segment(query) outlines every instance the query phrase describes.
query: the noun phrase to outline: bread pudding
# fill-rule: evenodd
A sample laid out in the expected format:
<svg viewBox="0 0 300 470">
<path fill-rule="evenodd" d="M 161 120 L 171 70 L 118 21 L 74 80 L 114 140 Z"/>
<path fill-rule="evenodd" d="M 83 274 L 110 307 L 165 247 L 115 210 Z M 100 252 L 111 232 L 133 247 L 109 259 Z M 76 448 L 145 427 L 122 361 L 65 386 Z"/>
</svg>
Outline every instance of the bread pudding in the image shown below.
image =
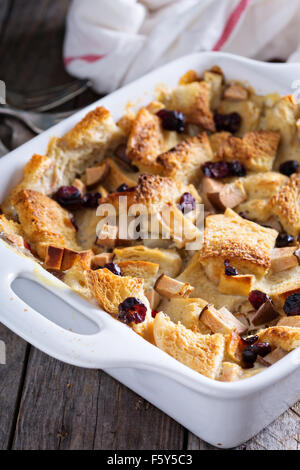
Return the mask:
<svg viewBox="0 0 300 470">
<path fill-rule="evenodd" d="M 230 382 L 247 378 L 271 366 L 300 344 L 300 111 L 292 96 L 280 96 L 270 90 L 269 95 L 259 95 L 249 86 L 236 80 L 228 81 L 219 67 L 215 66 L 200 76 L 194 71 L 186 71 L 175 88 L 160 87 L 154 100 L 137 110 L 128 110 L 116 123 L 105 107 L 97 107 L 61 138 L 52 137 L 45 155 L 33 155 L 25 167 L 23 178 L 1 204 L 0 229 L 2 240 L 29 256 L 83 297 L 105 311 L 154 345 L 195 371 L 215 380 Z"/>
</svg>

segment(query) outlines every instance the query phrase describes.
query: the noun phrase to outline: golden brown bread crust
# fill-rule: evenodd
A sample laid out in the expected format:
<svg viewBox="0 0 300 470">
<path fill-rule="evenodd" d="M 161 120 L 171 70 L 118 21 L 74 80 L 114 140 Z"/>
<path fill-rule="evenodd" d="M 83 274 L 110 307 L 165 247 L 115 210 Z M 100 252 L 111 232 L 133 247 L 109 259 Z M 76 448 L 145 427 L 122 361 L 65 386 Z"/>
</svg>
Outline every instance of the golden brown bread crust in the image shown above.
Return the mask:
<svg viewBox="0 0 300 470">
<path fill-rule="evenodd" d="M 157 157 L 156 161 L 161 167 L 161 175 L 174 178 L 185 183 L 198 182 L 202 174 L 201 167 L 204 163 L 213 159 L 213 156 L 208 137 L 206 133 L 201 133 L 194 137 L 188 138 L 180 143 L 175 147 Z"/>
<path fill-rule="evenodd" d="M 293 174 L 289 179 L 289 181 L 279 189 L 277 193 L 271 199 L 270 203 L 273 214 L 277 216 L 286 232 L 292 235 L 297 236 L 300 231 L 300 174 Z"/>
<path fill-rule="evenodd" d="M 260 342 L 269 342 L 272 347 L 279 347 L 286 351 L 290 351 L 300 346 L 300 328 L 291 327 L 285 326 L 274 326 L 261 331 L 258 334 Z"/>
<path fill-rule="evenodd" d="M 0 236 L 4 238 L 7 241 L 18 248 L 19 248 L 23 249 L 24 247 L 23 231 L 21 225 L 18 223 L 8 219 L 6 217 L 4 214 L 0 214 Z"/>
<path fill-rule="evenodd" d="M 122 276 L 127 276 L 144 279 L 144 284 L 145 290 L 149 290 L 153 286 L 158 275 L 159 265 L 156 263 L 145 261 L 137 260 L 139 261 L 127 260 L 125 261 L 120 261 L 117 263 L 121 270 Z"/>
<path fill-rule="evenodd" d="M 224 353 L 225 341 L 224 336 L 220 334 L 208 335 L 204 335 L 192 331 L 179 324 L 175 324 L 167 317 L 162 313 L 158 313 L 155 318 L 153 326 L 153 331 L 155 343 L 158 347 L 179 361 L 198 372 L 210 378 L 217 378 L 220 372 Z"/>
<path fill-rule="evenodd" d="M 44 259 L 46 254 L 46 249 L 49 244 L 59 247 L 66 247 L 80 251 L 80 247 L 76 243 L 76 230 L 70 218 L 69 213 L 56 202 L 48 197 L 36 191 L 23 189 L 14 196 L 13 203 L 16 208 L 20 222 L 26 238 L 33 249 L 37 253 L 40 258 Z"/>
<path fill-rule="evenodd" d="M 157 116 L 151 113 L 145 108 L 141 108 L 138 113 L 133 123 L 127 145 L 126 153 L 128 157 L 135 165 L 139 166 L 140 163 L 146 165 L 154 165 L 156 157 L 160 154 L 163 149 L 163 133 L 160 118 Z"/>
<path fill-rule="evenodd" d="M 206 218 L 206 226 L 204 232 L 204 241 L 202 249 L 200 251 L 200 260 L 207 260 L 216 258 L 221 260 L 228 259 L 257 273 L 257 274 L 266 272 L 271 267 L 271 251 L 274 246 L 276 238 L 278 234 L 275 230 L 263 227 L 253 222 L 244 219 L 228 208 L 224 214 L 211 215 Z"/>
<path fill-rule="evenodd" d="M 149 303 L 144 294 L 143 285 L 144 287 L 144 280 L 140 278 L 135 278 L 115 275 L 110 271 L 105 268 L 94 271 L 91 270 L 87 272 L 88 285 L 93 295 L 97 300 L 102 308 L 113 316 L 117 317 L 119 304 L 129 297 L 134 297 L 141 300 L 149 309 Z"/>
<path fill-rule="evenodd" d="M 230 136 L 226 139 L 221 146 L 217 155 L 218 159 L 227 161 L 238 160 L 242 162 L 247 169 L 255 171 L 271 171 L 276 154 L 280 138 L 280 133 L 271 131 L 254 131 L 245 134 L 241 140 L 239 137 Z"/>
</svg>

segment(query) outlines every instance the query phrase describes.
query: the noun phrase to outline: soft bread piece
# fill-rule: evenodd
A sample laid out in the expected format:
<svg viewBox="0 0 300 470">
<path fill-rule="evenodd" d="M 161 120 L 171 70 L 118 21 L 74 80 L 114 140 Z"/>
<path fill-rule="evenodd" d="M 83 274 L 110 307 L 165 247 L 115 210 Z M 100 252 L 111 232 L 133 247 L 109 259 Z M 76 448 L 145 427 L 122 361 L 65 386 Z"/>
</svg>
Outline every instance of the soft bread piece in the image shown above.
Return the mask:
<svg viewBox="0 0 300 470">
<path fill-rule="evenodd" d="M 254 171 L 270 171 L 272 168 L 280 138 L 279 132 L 267 131 L 254 131 L 245 134 L 241 140 L 239 137 L 229 136 L 225 141 L 219 150 L 217 157 L 218 159 L 227 161 L 238 160 L 244 164 L 247 169 Z"/>
<path fill-rule="evenodd" d="M 222 147 L 226 142 L 228 138 L 228 137 L 232 135 L 230 132 L 222 131 L 221 132 L 217 132 L 210 135 L 209 138 L 210 144 L 213 152 L 214 160 L 215 160 L 219 152 Z"/>
<path fill-rule="evenodd" d="M 228 208 L 224 214 L 209 215 L 206 219 L 206 226 L 204 232 L 204 241 L 202 249 L 200 251 L 200 259 L 205 267 L 210 262 L 216 263 L 217 277 L 224 269 L 224 259 L 232 260 L 235 267 L 246 269 L 248 273 L 250 272 L 262 275 L 267 272 L 271 265 L 271 251 L 274 246 L 276 238 L 278 234 L 275 230 L 263 227 L 253 222 L 244 219 Z"/>
<path fill-rule="evenodd" d="M 272 213 L 278 217 L 280 222 L 287 233 L 296 236 L 299 234 L 300 230 L 300 174 L 293 174 L 289 179 L 289 181 L 279 189 L 277 194 L 272 197 L 270 203 Z"/>
<path fill-rule="evenodd" d="M 88 283 L 87 272 L 88 272 L 85 261 L 79 258 L 70 269 L 64 272 L 63 277 L 63 281 L 74 291 L 82 297 L 90 301 L 94 300 L 93 299 L 93 295 Z"/>
<path fill-rule="evenodd" d="M 226 114 L 236 112 L 240 115 L 242 119 L 240 128 L 236 134 L 237 136 L 242 137 L 245 133 L 253 131 L 258 129 L 262 110 L 262 104 L 257 100 L 250 99 L 241 101 L 233 101 L 226 99 L 222 100 L 218 109 L 218 113 Z"/>
<path fill-rule="evenodd" d="M 206 162 L 212 160 L 213 156 L 208 137 L 206 133 L 201 133 L 194 137 L 191 137 L 181 142 L 175 147 L 168 151 L 158 156 L 156 160 L 161 167 L 161 175 L 174 178 L 187 184 L 190 183 L 197 183 L 202 175 L 201 166 Z"/>
<path fill-rule="evenodd" d="M 180 256 L 175 250 L 169 249 L 159 249 L 155 248 L 151 249 L 141 245 L 136 246 L 123 248 L 115 248 L 114 251 L 115 256 L 114 261 L 117 263 L 124 260 L 138 260 L 147 261 L 159 264 L 159 269 L 158 273 L 159 275 L 163 273 L 171 277 L 176 277 L 179 273 L 181 269 L 182 265 L 182 261 Z"/>
<path fill-rule="evenodd" d="M 191 329 L 196 332 L 203 334 L 210 334 L 211 330 L 199 319 L 202 309 L 208 304 L 205 300 L 198 298 L 176 298 L 166 299 L 164 298 L 160 304 L 160 308 L 165 314 L 169 316 L 170 320 L 177 324 L 180 323 L 187 328 Z"/>
<path fill-rule="evenodd" d="M 209 280 L 199 260 L 199 253 L 196 253 L 190 261 L 183 272 L 179 275 L 177 279 L 183 282 L 186 282 L 192 285 L 196 289 L 192 292 L 194 298 L 198 297 L 206 301 L 214 304 L 217 309 L 218 309 L 224 306 L 232 312 L 237 312 L 246 301 L 247 303 L 247 298 L 241 296 L 227 295 L 220 293 L 213 282 Z"/>
<path fill-rule="evenodd" d="M 143 288 L 144 284 L 144 280 L 140 278 L 135 278 L 124 276 L 119 276 L 114 274 L 106 268 L 93 271 L 87 271 L 87 276 L 89 288 L 101 307 L 110 314 L 116 317 L 118 316 L 118 310 L 119 304 L 129 297 L 134 297 L 142 301 L 146 307 L 150 310 L 148 299 L 145 297 Z"/>
<path fill-rule="evenodd" d="M 286 351 L 290 351 L 300 346 L 300 328 L 291 327 L 285 326 L 274 326 L 261 331 L 258 334 L 260 342 L 270 342 L 271 346 L 276 348 L 279 347 Z"/>
<path fill-rule="evenodd" d="M 160 101 L 162 101 L 168 109 L 180 111 L 184 113 L 187 122 L 199 125 L 208 131 L 215 132 L 215 126 L 212 113 L 210 109 L 211 89 L 211 84 L 204 81 L 199 82 L 194 82 L 184 85 L 180 85 L 171 91 L 167 91 L 164 95 L 160 96 Z"/>
<path fill-rule="evenodd" d="M 4 214 L 0 214 L 0 236 L 2 237 L 10 243 L 18 248 L 24 249 L 24 244 L 23 233 L 22 228 L 20 224 L 11 220 L 7 219 Z"/>
<path fill-rule="evenodd" d="M 40 258 L 44 259 L 47 247 L 49 244 L 61 247 L 66 247 L 80 252 L 80 248 L 76 241 L 76 230 L 71 220 L 68 212 L 60 206 L 57 202 L 42 194 L 36 191 L 23 189 L 14 196 L 13 203 L 17 211 L 20 222 L 26 239 Z"/>
<path fill-rule="evenodd" d="M 125 276 L 140 278 L 144 279 L 144 286 L 145 290 L 150 289 L 154 284 L 158 275 L 159 265 L 148 261 L 144 261 L 138 260 L 139 261 L 129 260 L 121 261 L 117 263 L 121 270 L 122 275 Z"/>
<path fill-rule="evenodd" d="M 284 317 L 283 317 L 278 321 L 277 326 L 284 326 L 300 328 L 300 316 L 298 315 L 294 315 L 296 316 Z"/>
<path fill-rule="evenodd" d="M 214 110 L 219 106 L 223 91 L 224 84 L 223 86 L 224 78 L 222 72 L 211 70 L 207 70 L 209 71 L 205 71 L 203 77 L 205 82 L 209 84 L 210 88 L 210 107 L 213 111 Z"/>
<path fill-rule="evenodd" d="M 175 324 L 161 312 L 156 315 L 153 326 L 153 331 L 155 343 L 158 347 L 182 363 L 196 371 L 210 378 L 216 378 L 220 374 L 224 353 L 224 349 L 225 343 L 224 336 L 219 334 L 213 335 L 203 335 L 192 331 L 179 324 Z"/>
<path fill-rule="evenodd" d="M 271 297 L 276 308 L 277 309 L 282 309 L 285 299 L 291 294 L 296 292 L 300 292 L 300 266 L 296 266 L 285 271 L 277 272 L 270 271 L 267 276 L 263 278 L 256 282 L 254 288 L 266 293 Z"/>
<path fill-rule="evenodd" d="M 27 189 L 27 188 L 46 194 L 52 193 L 53 189 L 52 178 L 53 164 L 52 160 L 45 156 L 34 154 L 24 168 L 24 175 L 22 181 L 14 188 L 12 190 L 10 194 L 1 205 L 3 212 L 9 217 L 15 216 L 15 212 L 12 201 L 15 195 L 23 189 Z"/>
</svg>

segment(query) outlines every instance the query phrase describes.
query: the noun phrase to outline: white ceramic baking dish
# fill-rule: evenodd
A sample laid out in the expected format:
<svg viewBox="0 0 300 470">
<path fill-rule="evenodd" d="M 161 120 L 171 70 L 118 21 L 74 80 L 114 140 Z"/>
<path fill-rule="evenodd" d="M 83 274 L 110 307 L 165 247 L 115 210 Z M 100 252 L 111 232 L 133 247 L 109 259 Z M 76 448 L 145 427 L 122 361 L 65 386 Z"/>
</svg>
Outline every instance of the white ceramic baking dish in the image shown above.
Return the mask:
<svg viewBox="0 0 300 470">
<path fill-rule="evenodd" d="M 1 240 L 0 245 L 0 294 L 1 298 L 0 321 L 16 333 L 44 352 L 62 361 L 82 367 L 102 369 L 165 412 L 199 437 L 216 446 L 227 448 L 243 443 L 267 425 L 300 398 L 300 351 L 296 350 L 264 372 L 246 380 L 234 383 L 223 383 L 211 380 L 193 371 L 142 339 L 129 328 L 113 319 L 109 315 L 80 298 L 65 285 L 43 269 L 35 262 L 16 253 Z M 128 101 L 148 102 L 156 85 L 161 82 L 174 86 L 182 74 L 189 69 L 194 69 L 199 73 L 216 64 L 224 69 L 227 79 L 236 78 L 248 81 L 260 92 L 290 93 L 293 80 L 300 78 L 300 64 L 274 64 L 258 62 L 235 56 L 221 53 L 201 53 L 184 57 L 156 70 L 88 107 L 12 152 L 0 160 L 0 175 L 1 179 L 0 200 L 7 194 L 8 190 L 18 182 L 24 166 L 34 152 L 44 154 L 50 136 L 64 134 L 90 110 L 100 104 L 106 106 L 116 119 L 120 117 Z"/>
</svg>

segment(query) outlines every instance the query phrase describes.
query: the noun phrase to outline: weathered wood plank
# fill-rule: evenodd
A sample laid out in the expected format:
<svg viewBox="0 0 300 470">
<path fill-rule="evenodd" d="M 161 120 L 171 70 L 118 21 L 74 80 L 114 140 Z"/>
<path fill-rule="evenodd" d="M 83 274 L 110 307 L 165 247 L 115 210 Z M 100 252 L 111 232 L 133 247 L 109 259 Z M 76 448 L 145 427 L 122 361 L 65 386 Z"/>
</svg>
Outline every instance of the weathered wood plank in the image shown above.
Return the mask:
<svg viewBox="0 0 300 470">
<path fill-rule="evenodd" d="M 13 449 L 120 449 L 179 449 L 183 448 L 184 429 L 170 418 L 101 371 L 82 369 L 64 364 L 49 357 L 32 347 L 28 364 L 26 377 L 13 447 Z"/>
<path fill-rule="evenodd" d="M 7 449 L 15 424 L 15 410 L 18 405 L 19 395 L 21 391 L 23 381 L 22 376 L 24 369 L 26 366 L 26 342 L 22 340 L 4 326 L 0 324 L 0 340 L 4 342 L 6 346 L 6 364 L 4 365 L 0 364 L 0 407 L 1 411 L 0 416 L 0 449 Z"/>
</svg>

